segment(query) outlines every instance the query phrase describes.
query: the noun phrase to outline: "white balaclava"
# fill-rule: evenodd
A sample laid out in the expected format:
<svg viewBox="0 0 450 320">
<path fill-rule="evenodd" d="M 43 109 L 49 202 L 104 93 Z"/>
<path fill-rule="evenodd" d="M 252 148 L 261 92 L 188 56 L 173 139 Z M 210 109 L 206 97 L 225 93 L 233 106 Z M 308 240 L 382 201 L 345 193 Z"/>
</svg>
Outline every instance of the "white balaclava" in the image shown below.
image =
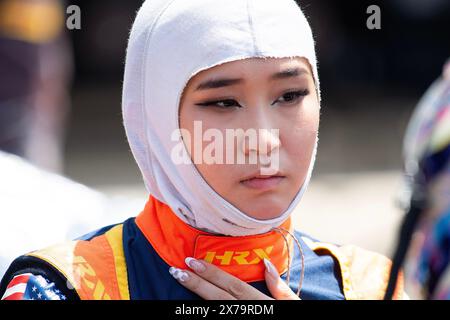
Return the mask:
<svg viewBox="0 0 450 320">
<path fill-rule="evenodd" d="M 179 129 L 179 106 L 182 92 L 189 80 L 201 71 L 227 62 L 256 57 L 269 58 L 305 57 L 311 65 L 319 99 L 320 93 L 313 36 L 309 25 L 303 13 L 294 0 L 146 0 L 138 13 L 130 34 L 125 67 L 122 107 L 125 129 L 131 149 L 141 171 L 148 192 L 160 201 L 168 205 L 177 216 L 193 227 L 213 233 L 236 236 L 261 234 L 281 225 L 294 210 L 308 186 L 315 160 L 317 140 L 305 182 L 286 211 L 276 218 L 268 220 L 261 220 L 250 217 L 238 209 L 212 189 L 191 161 L 187 164 L 176 164 L 171 158 L 172 149 L 182 143 L 181 136 L 174 140 L 171 134 Z"/>
</svg>

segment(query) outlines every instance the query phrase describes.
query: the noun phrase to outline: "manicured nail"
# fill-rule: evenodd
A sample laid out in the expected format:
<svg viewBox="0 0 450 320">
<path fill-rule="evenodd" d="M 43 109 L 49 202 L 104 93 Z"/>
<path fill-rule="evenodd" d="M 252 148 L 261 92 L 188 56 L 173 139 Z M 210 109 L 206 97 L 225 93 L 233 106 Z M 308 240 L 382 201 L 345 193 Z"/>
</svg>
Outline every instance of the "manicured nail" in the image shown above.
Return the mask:
<svg viewBox="0 0 450 320">
<path fill-rule="evenodd" d="M 188 273 L 184 272 L 180 272 L 179 277 L 178 279 L 182 282 L 184 282 L 188 280 L 189 278 L 189 277 Z"/>
<path fill-rule="evenodd" d="M 271 276 L 278 276 L 278 272 L 275 267 L 268 259 L 264 258 L 264 262 L 266 269 Z"/>
<path fill-rule="evenodd" d="M 204 272 L 206 269 L 205 265 L 203 264 L 199 261 L 191 257 L 187 257 L 185 260 L 186 265 L 193 269 L 194 271 L 199 272 Z"/>
<path fill-rule="evenodd" d="M 169 272 L 175 279 L 180 281 L 183 282 L 187 281 L 189 278 L 189 274 L 177 268 L 171 267 L 170 269 L 169 267 Z"/>
</svg>

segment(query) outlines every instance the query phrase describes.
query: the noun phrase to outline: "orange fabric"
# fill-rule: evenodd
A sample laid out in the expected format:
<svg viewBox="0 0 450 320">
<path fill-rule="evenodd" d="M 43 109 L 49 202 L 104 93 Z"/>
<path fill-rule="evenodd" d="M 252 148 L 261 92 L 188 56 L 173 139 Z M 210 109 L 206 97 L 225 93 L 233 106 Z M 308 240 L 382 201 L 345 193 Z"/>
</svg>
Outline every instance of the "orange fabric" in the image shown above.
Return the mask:
<svg viewBox="0 0 450 320">
<path fill-rule="evenodd" d="M 301 237 L 309 247 L 316 252 L 324 251 L 332 255 L 339 264 L 342 280 L 343 289 L 346 300 L 380 300 L 384 298 L 389 278 L 390 270 L 392 262 L 384 256 L 375 252 L 369 251 L 353 245 L 336 246 L 328 243 L 314 242 L 307 238 Z M 399 274 L 396 289 L 393 296 L 394 300 L 408 299 L 403 287 L 403 273 Z"/>
<path fill-rule="evenodd" d="M 216 235 L 196 229 L 182 221 L 169 207 L 152 196 L 151 195 L 144 209 L 136 219 L 136 223 L 147 239 L 152 245 L 162 259 L 170 266 L 186 269 L 187 267 L 184 261 L 186 257 L 193 257 L 197 259 L 203 259 L 215 265 L 246 282 L 251 282 L 264 280 L 264 268 L 263 259 L 268 258 L 276 267 L 280 274 L 287 272 L 288 260 L 288 248 L 282 235 L 275 231 L 253 236 L 232 237 Z M 280 227 L 293 232 L 293 228 L 289 217 Z M 291 237 L 287 236 L 290 252 L 291 260 L 293 247 Z"/>
<path fill-rule="evenodd" d="M 264 269 L 263 258 L 268 258 L 273 262 L 280 274 L 287 271 L 288 261 L 288 248 L 283 237 L 276 231 L 254 236 L 232 237 L 215 235 L 193 228 L 178 218 L 167 205 L 150 196 L 145 208 L 136 219 L 136 224 L 160 256 L 168 265 L 180 268 L 187 268 L 183 260 L 189 256 L 208 261 L 244 281 L 249 282 L 264 280 Z M 44 260 L 56 267 L 74 287 L 82 300 L 90 300 L 129 299 L 126 266 L 122 248 L 122 225 L 118 225 L 104 234 L 89 241 L 73 241 L 28 254 Z M 336 258 L 340 268 L 345 299 L 383 299 L 392 261 L 381 255 L 352 245 L 338 246 L 326 243 L 315 242 L 308 238 L 302 237 L 305 243 L 315 252 L 325 251 Z M 403 289 L 403 278 L 401 274 L 393 299 L 408 299 Z M 281 227 L 293 232 L 292 222 L 289 218 Z M 292 259 L 293 246 L 291 237 L 287 236 L 290 250 L 289 255 Z"/>
<path fill-rule="evenodd" d="M 77 282 L 80 287 L 79 293 L 83 293 L 84 297 L 79 296 L 83 300 L 107 300 L 111 299 L 116 300 L 120 300 L 120 294 L 117 279 L 116 271 L 114 265 L 114 256 L 111 248 L 109 245 L 105 235 L 103 235 L 93 239 L 92 241 L 79 241 L 76 246 L 74 252 L 75 257 L 73 263 L 76 276 L 81 278 Z"/>
<path fill-rule="evenodd" d="M 120 300 L 121 296 L 116 269 L 115 259 L 112 248 L 105 234 L 94 238 L 89 241 L 73 241 L 50 247 L 46 249 L 33 252 L 28 255 L 37 257 L 46 261 L 59 270 L 67 279 L 77 292 L 81 300 Z M 121 242 L 121 238 L 116 240 Z"/>
<path fill-rule="evenodd" d="M 352 290 L 355 295 L 354 299 L 363 299 L 382 300 L 384 297 L 389 279 L 392 262 L 384 256 L 352 245 L 346 245 L 339 248 L 348 260 L 347 259 L 348 273 L 352 286 Z M 400 272 L 397 282 L 396 288 L 393 297 L 394 300 L 400 300 L 404 298 L 403 276 Z"/>
</svg>

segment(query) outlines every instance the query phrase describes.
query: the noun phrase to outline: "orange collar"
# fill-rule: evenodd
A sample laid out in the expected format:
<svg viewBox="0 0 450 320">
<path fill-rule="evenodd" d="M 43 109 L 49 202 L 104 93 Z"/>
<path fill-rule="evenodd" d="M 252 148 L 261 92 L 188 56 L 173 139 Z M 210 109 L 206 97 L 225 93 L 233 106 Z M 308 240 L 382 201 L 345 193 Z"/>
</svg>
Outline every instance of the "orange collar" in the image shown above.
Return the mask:
<svg viewBox="0 0 450 320">
<path fill-rule="evenodd" d="M 288 257 L 286 242 L 281 234 L 275 231 L 257 235 L 236 237 L 216 235 L 194 228 L 182 221 L 167 205 L 150 195 L 144 209 L 136 218 L 136 224 L 161 258 L 169 265 L 179 268 L 186 269 L 184 261 L 187 256 L 205 260 L 216 265 L 225 271 L 247 282 L 259 281 L 264 280 L 264 268 L 263 259 L 268 258 L 276 267 L 281 274 L 287 271 Z M 293 232 L 290 217 L 280 227 Z M 287 236 L 290 252 L 292 262 L 292 239 Z"/>
</svg>

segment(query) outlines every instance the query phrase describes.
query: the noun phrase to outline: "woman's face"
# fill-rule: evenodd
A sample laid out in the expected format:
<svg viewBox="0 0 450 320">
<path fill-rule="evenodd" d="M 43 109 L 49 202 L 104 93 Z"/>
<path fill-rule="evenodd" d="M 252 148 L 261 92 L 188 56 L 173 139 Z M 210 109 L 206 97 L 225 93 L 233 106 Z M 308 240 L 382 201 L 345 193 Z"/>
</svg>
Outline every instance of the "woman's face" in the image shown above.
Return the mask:
<svg viewBox="0 0 450 320">
<path fill-rule="evenodd" d="M 199 172 L 210 186 L 225 199 L 246 214 L 257 219 L 265 220 L 278 217 L 286 210 L 305 181 L 314 148 L 319 125 L 320 109 L 314 81 L 309 63 L 304 58 L 266 58 L 252 58 L 227 63 L 202 71 L 191 79 L 185 89 L 180 104 L 179 122 L 185 144 Z M 194 156 L 194 150 L 201 150 L 202 160 Z M 257 143 L 250 142 L 256 135 L 249 134 L 257 132 Z"/>
</svg>

